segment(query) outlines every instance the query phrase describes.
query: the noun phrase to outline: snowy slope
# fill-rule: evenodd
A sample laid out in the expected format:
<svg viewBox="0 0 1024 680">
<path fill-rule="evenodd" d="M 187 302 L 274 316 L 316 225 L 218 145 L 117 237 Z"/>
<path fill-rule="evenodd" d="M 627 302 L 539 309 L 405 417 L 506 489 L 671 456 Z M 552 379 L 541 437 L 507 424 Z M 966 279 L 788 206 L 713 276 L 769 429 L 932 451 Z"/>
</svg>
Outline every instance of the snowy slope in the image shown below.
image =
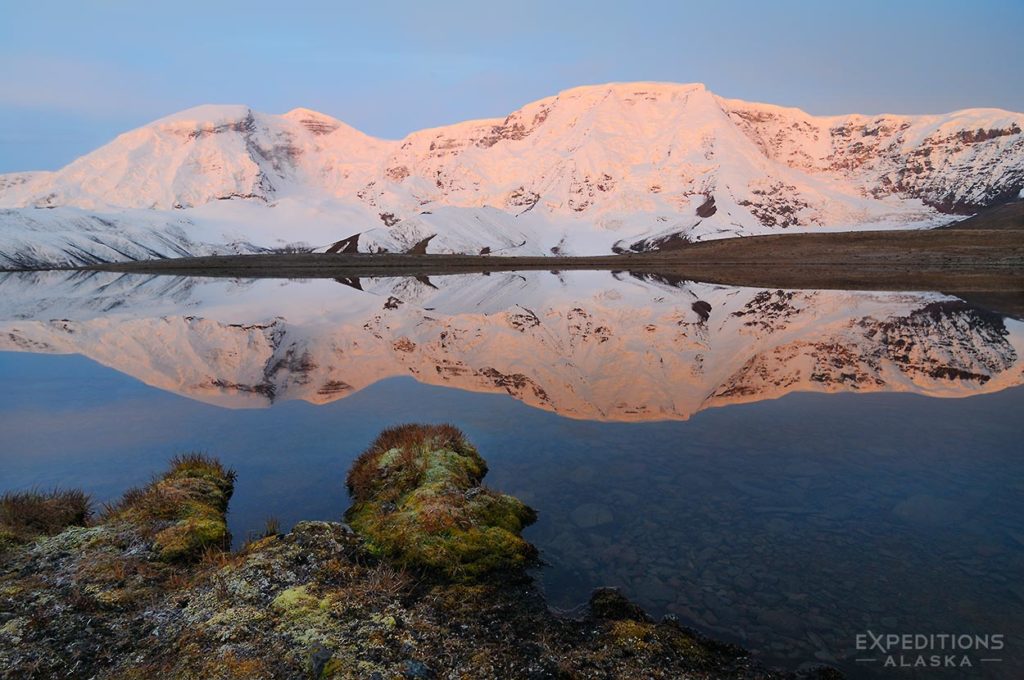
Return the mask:
<svg viewBox="0 0 1024 680">
<path fill-rule="evenodd" d="M 26 246 L 44 228 L 53 247 L 94 259 L 110 258 L 64 212 L 45 213 L 41 208 L 77 208 L 116 223 L 125 210 L 146 210 L 145 224 L 181 225 L 198 252 L 216 252 L 231 240 L 261 249 L 302 242 L 321 247 L 357 235 L 359 250 L 404 250 L 429 237 L 430 252 L 601 253 L 658 248 L 680 241 L 794 230 L 931 226 L 1024 192 L 1024 114 L 984 108 L 932 116 L 812 116 L 800 110 L 718 97 L 699 84 L 629 83 L 576 88 L 527 105 L 503 119 L 472 121 L 416 132 L 397 142 L 372 138 L 333 118 L 303 108 L 272 116 L 241 106 L 203 106 L 164 118 L 126 134 L 58 171 L 0 176 L 0 206 L 18 211 L 4 213 L 0 236 L 0 262 L 48 261 L 46 252 Z M 37 225 L 32 234 L 23 234 L 22 223 Z M 245 222 L 252 233 L 230 226 Z"/>
<path fill-rule="evenodd" d="M 337 282 L 230 281 L 124 275 L 44 272 L 0 275 L 0 350 L 81 354 L 162 389 L 227 407 L 265 407 L 284 400 L 334 401 L 391 376 L 411 376 L 422 382 L 481 392 L 506 393 L 530 405 L 575 418 L 630 421 L 686 418 L 706 408 L 780 397 L 794 391 L 841 392 L 899 391 L 954 398 L 995 391 L 1024 383 L 1024 325 L 978 309 L 954 298 L 935 294 L 822 291 L 773 291 L 692 283 L 675 284 L 601 272 L 503 274 L 422 279 L 365 279 L 341 285 Z"/>
</svg>

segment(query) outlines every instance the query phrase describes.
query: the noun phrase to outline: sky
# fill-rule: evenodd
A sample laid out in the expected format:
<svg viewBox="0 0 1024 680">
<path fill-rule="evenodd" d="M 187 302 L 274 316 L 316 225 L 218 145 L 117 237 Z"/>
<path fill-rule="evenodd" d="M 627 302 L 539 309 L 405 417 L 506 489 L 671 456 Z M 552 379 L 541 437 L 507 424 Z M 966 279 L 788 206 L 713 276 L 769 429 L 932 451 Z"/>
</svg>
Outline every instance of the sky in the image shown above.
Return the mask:
<svg viewBox="0 0 1024 680">
<path fill-rule="evenodd" d="M 411 2 L 281 2 L 152 2 L 0 0 L 0 172 L 56 169 L 130 129 L 173 112 L 204 103 L 237 103 L 275 114 L 301 106 L 325 112 L 377 137 L 399 138 L 414 130 L 476 118 L 503 116 L 529 102 L 577 85 L 640 80 L 702 82 L 722 96 L 800 107 L 814 114 L 867 113 L 935 113 L 974 107 L 995 107 L 1024 112 L 1024 4 L 1021 0 L 820 2 L 783 0 L 690 2 L 680 0 L 486 3 L 475 0 Z"/>
</svg>

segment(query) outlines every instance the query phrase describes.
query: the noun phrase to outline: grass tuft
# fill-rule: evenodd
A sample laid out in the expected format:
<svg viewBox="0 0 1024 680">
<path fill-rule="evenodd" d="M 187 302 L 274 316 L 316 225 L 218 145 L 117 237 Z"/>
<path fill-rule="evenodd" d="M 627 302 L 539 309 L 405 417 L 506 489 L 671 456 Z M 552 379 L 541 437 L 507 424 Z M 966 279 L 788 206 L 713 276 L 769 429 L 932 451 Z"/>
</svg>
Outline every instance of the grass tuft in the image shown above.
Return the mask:
<svg viewBox="0 0 1024 680">
<path fill-rule="evenodd" d="M 79 490 L 69 489 L 54 489 L 50 491 L 33 490 L 7 493 L 0 496 L 0 538 L 5 537 L 12 542 L 23 542 L 41 535 L 52 535 L 58 533 L 68 526 L 85 526 L 92 517 L 91 501 L 88 495 Z"/>
<path fill-rule="evenodd" d="M 347 486 L 350 493 L 358 502 L 375 498 L 380 500 L 382 495 L 397 497 L 412 490 L 423 483 L 426 470 L 418 462 L 430 451 L 447 450 L 462 458 L 464 463 L 462 484 L 477 485 L 487 473 L 487 465 L 458 428 L 450 424 L 434 425 L 406 424 L 384 430 L 354 463 L 347 476 Z"/>
<path fill-rule="evenodd" d="M 144 533 L 151 536 L 162 558 L 167 561 L 193 561 L 200 558 L 208 548 L 225 548 L 231 543 L 225 515 L 237 475 L 214 458 L 198 453 L 177 456 L 171 460 L 169 470 L 144 487 L 131 489 L 115 504 L 107 506 L 104 512 L 104 521 L 126 520 L 134 524 Z"/>
<path fill-rule="evenodd" d="M 227 468 L 217 459 L 200 452 L 192 452 L 187 454 L 179 454 L 171 459 L 169 471 L 166 476 L 171 477 L 207 477 L 220 480 L 225 480 L 233 484 L 237 480 L 235 471 Z"/>
</svg>

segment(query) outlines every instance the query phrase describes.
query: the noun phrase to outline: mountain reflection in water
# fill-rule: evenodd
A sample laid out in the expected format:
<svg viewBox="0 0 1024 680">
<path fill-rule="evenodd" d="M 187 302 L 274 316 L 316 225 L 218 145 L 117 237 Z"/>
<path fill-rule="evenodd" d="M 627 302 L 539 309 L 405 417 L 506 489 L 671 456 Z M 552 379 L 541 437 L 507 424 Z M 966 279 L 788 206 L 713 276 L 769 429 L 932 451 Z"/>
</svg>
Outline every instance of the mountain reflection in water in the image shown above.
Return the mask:
<svg viewBox="0 0 1024 680">
<path fill-rule="evenodd" d="M 706 408 L 776 398 L 791 392 L 910 392 L 939 397 L 970 396 L 1021 384 L 1024 325 L 943 294 L 751 289 L 604 272 L 528 272 L 438 277 L 292 282 L 272 280 L 238 281 L 111 274 L 11 273 L 0 279 L 0 350 L 81 354 L 161 389 L 225 407 L 264 407 L 295 398 L 319 404 L 340 399 L 388 377 L 407 375 L 421 382 L 479 392 L 506 393 L 531 406 L 573 418 L 608 421 L 686 419 Z"/>
</svg>

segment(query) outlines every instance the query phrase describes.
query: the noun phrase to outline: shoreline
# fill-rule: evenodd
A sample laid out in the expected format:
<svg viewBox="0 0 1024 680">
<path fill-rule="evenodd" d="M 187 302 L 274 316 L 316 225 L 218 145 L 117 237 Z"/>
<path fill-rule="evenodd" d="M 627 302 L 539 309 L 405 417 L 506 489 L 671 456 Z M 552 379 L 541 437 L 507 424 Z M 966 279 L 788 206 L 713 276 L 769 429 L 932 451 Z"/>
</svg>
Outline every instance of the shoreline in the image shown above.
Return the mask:
<svg viewBox="0 0 1024 680">
<path fill-rule="evenodd" d="M 968 219 L 962 229 L 954 225 L 935 229 L 778 234 L 740 237 L 682 244 L 674 248 L 648 252 L 582 256 L 519 256 L 399 253 L 271 253 L 190 257 L 99 263 L 78 266 L 2 269 L 4 273 L 40 271 L 90 271 L 242 278 L 329 278 L 391 276 L 422 276 L 540 270 L 558 271 L 589 270 L 633 272 L 736 285 L 839 288 L 852 286 L 880 289 L 892 286 L 927 286 L 935 290 L 954 285 L 974 290 L 1024 290 L 1024 228 L 995 225 L 989 230 Z"/>
<path fill-rule="evenodd" d="M 600 270 L 734 285 L 791 288 L 850 288 L 872 290 L 955 290 L 1001 292 L 1024 290 L 1024 230 L 951 230 L 851 232 L 754 236 L 697 243 L 666 251 L 594 256 L 553 256 L 549 257 L 442 254 L 267 254 L 201 257 L 98 264 L 79 267 L 74 271 L 102 271 L 144 274 L 244 278 L 344 278 L 394 276 L 421 276 L 539 270 L 557 271 Z"/>
<path fill-rule="evenodd" d="M 817 287 L 909 284 L 940 282 L 946 286 L 953 282 L 983 290 L 1003 290 L 1016 286 L 1024 289 L 1024 229 L 945 229 L 941 230 L 851 231 L 746 237 L 690 244 L 673 250 L 609 255 L 547 257 L 444 254 L 324 254 L 320 253 L 228 255 L 93 264 L 74 268 L 78 270 L 242 278 L 305 278 L 380 277 L 384 275 L 434 275 L 526 270 L 601 270 L 655 273 L 714 283 L 775 285 L 807 283 Z"/>
<path fill-rule="evenodd" d="M 866 231 L 751 236 L 702 242 L 654 252 L 587 256 L 508 256 L 455 254 L 363 253 L 335 254 L 303 253 L 212 256 L 94 264 L 85 266 L 44 269 L 0 270 L 1 274 L 57 271 L 246 279 L 328 279 L 359 288 L 361 278 L 396 277 L 421 277 L 525 271 L 605 271 L 678 286 L 690 281 L 724 285 L 773 289 L 806 289 L 908 292 L 935 291 L 961 298 L 1015 318 L 1024 318 L 1024 226 L 995 223 L 992 229 L 981 228 L 973 217 L 962 230 L 950 226 L 930 230 Z"/>
<path fill-rule="evenodd" d="M 795 672 L 766 667 L 740 647 L 708 637 L 668 617 L 656 621 L 613 588 L 598 588 L 575 617 L 553 613 L 527 569 L 540 565 L 538 551 L 520 535 L 537 514 L 519 500 L 484 486 L 487 464 L 461 432 L 450 425 L 407 425 L 385 430 L 350 468 L 346 483 L 353 502 L 343 522 L 301 521 L 284 533 L 272 519 L 238 551 L 231 551 L 226 519 L 236 475 L 213 458 L 194 454 L 172 459 L 169 469 L 146 486 L 128 491 L 94 520 L 84 494 L 27 492 L 2 496 L 0 504 L 0 668 L 15 674 L 78 675 L 101 678 L 198 677 L 246 678 L 263 677 L 359 678 L 370 677 L 647 677 L 752 680 L 832 680 L 843 676 L 833 667 L 810 661 Z"/>
</svg>

